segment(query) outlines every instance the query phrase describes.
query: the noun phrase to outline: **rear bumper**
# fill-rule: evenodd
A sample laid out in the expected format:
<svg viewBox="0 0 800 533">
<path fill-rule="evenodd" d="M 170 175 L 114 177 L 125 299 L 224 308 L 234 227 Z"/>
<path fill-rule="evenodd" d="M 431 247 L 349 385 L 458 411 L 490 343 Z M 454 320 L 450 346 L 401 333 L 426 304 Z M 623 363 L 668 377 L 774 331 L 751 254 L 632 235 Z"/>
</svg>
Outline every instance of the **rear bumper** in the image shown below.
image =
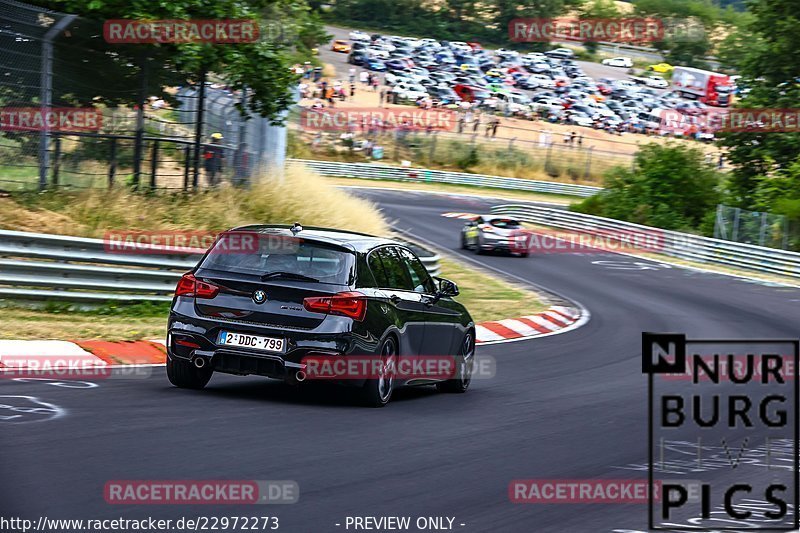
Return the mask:
<svg viewBox="0 0 800 533">
<path fill-rule="evenodd" d="M 297 372 L 305 370 L 303 359 L 310 356 L 338 358 L 350 355 L 377 355 L 379 344 L 367 342 L 351 330 L 351 321 L 343 317 L 329 316 L 318 329 L 302 330 L 206 319 L 202 317 L 182 315 L 173 311 L 170 315 L 167 338 L 167 354 L 170 359 L 194 363 L 199 358 L 204 359 L 204 366 L 218 372 L 239 375 L 257 375 L 297 383 Z M 219 332 L 224 330 L 262 336 L 285 338 L 287 347 L 285 353 L 275 353 L 247 348 L 218 345 Z M 352 379 L 343 381 L 347 385 L 361 386 L 365 381 Z"/>
<path fill-rule="evenodd" d="M 509 240 L 503 239 L 495 239 L 493 240 L 485 240 L 479 245 L 482 250 L 489 251 L 521 252 L 520 245 L 516 240 L 510 239 Z"/>
</svg>

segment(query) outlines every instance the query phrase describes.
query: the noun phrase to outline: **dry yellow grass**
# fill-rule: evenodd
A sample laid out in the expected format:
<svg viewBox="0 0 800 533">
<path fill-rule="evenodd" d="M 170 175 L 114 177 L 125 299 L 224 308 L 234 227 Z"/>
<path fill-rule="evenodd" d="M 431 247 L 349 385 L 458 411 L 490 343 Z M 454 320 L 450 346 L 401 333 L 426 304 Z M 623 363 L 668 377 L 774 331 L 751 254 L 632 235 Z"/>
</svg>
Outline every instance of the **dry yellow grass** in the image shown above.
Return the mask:
<svg viewBox="0 0 800 533">
<path fill-rule="evenodd" d="M 235 226 L 258 223 L 300 223 L 385 235 L 389 228 L 373 203 L 352 196 L 320 177 L 304 170 L 291 170 L 281 179 L 266 177 L 248 189 L 228 187 L 188 194 L 172 193 L 137 194 L 122 188 L 110 190 L 92 190 L 73 193 L 61 192 L 24 198 L 17 201 L 11 198 L 0 199 L 0 228 L 101 238 L 107 230 L 167 230 L 224 230 Z"/>
</svg>

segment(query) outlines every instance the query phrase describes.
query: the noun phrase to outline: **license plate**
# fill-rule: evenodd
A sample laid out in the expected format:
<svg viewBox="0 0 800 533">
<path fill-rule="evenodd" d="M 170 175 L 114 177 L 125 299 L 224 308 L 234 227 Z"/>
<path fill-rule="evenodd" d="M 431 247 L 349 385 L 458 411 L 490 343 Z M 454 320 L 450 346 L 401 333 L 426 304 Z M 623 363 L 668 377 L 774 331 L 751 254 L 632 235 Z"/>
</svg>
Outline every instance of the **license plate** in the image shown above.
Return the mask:
<svg viewBox="0 0 800 533">
<path fill-rule="evenodd" d="M 218 345 L 242 347 L 271 352 L 280 353 L 285 352 L 286 340 L 282 338 L 265 337 L 261 336 L 223 331 L 219 334 Z"/>
</svg>

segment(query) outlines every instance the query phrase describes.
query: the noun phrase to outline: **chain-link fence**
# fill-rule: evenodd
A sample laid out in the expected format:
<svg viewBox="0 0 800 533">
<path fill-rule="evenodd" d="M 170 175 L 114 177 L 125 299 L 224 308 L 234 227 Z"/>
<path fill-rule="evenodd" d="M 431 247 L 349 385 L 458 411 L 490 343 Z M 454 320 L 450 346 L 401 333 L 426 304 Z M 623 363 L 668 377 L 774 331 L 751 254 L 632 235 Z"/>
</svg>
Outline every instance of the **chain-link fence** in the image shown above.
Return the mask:
<svg viewBox="0 0 800 533">
<path fill-rule="evenodd" d="M 776 248 L 787 249 L 790 242 L 790 224 L 785 216 L 764 212 L 751 211 L 720 204 L 717 208 L 714 230 L 714 237 L 719 239 Z"/>
<path fill-rule="evenodd" d="M 104 40 L 103 21 L 94 21 L 9 0 L 0 0 L 0 188 L 10 190 L 61 187 L 84 188 L 125 184 L 138 188 L 191 188 L 217 184 L 223 181 L 246 184 L 255 174 L 283 167 L 286 128 L 271 126 L 269 120 L 251 114 L 241 115 L 235 104 L 247 108 L 247 93 L 228 90 L 223 80 L 215 79 L 212 73 L 188 77 L 151 55 L 153 49 L 141 44 L 109 44 Z"/>
</svg>

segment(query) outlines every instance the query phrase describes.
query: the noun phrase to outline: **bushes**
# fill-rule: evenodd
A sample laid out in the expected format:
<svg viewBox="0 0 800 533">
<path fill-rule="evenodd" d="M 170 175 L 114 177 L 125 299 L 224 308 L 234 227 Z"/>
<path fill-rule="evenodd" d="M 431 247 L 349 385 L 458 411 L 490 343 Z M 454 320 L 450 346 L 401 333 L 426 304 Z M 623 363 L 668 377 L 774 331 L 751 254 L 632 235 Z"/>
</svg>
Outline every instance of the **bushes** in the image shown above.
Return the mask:
<svg viewBox="0 0 800 533">
<path fill-rule="evenodd" d="M 598 195 L 573 206 L 572 210 L 673 230 L 693 230 L 704 229 L 709 217 L 713 217 L 714 209 L 720 198 L 720 177 L 712 166 L 704 162 L 703 155 L 699 150 L 678 145 L 666 145 L 650 144 L 643 147 L 637 155 L 633 170 L 620 167 L 609 171 L 604 178 L 605 191 Z"/>
</svg>

